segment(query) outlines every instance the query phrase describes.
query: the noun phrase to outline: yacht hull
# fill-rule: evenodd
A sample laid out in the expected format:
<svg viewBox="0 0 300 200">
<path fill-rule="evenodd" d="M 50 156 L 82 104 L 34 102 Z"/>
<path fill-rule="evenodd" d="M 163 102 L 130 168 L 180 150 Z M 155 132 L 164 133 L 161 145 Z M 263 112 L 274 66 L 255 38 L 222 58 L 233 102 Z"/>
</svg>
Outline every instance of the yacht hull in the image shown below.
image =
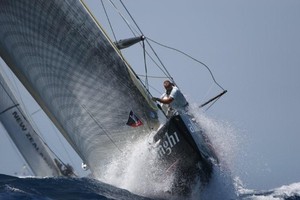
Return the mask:
<svg viewBox="0 0 300 200">
<path fill-rule="evenodd" d="M 173 176 L 172 193 L 189 193 L 194 183 L 200 179 L 201 185 L 205 185 L 209 182 L 213 172 L 214 163 L 219 162 L 208 138 L 204 132 L 196 122 L 191 115 L 183 114 L 171 117 L 167 122 L 157 133 L 154 137 L 154 141 L 157 152 L 159 165 L 163 168 L 161 177 Z"/>
</svg>

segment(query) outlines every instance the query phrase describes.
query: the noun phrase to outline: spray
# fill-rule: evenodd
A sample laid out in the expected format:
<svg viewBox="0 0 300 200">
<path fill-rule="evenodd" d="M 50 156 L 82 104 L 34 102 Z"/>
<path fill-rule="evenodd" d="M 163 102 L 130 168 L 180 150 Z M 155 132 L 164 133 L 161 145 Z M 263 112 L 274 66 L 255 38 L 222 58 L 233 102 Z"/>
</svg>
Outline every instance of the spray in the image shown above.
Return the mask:
<svg viewBox="0 0 300 200">
<path fill-rule="evenodd" d="M 236 129 L 229 123 L 225 121 L 220 121 L 207 117 L 202 111 L 198 109 L 198 105 L 190 105 L 191 114 L 195 117 L 195 119 L 207 135 L 210 140 L 219 160 L 219 163 L 214 165 L 213 175 L 208 185 L 207 185 L 201 189 L 199 181 L 193 188 L 193 191 L 190 199 L 220 199 L 224 200 L 231 199 L 237 199 L 237 195 L 238 196 L 235 182 L 236 182 L 231 170 L 235 168 L 235 160 L 239 151 L 241 139 L 238 135 Z"/>
<path fill-rule="evenodd" d="M 113 161 L 107 168 L 104 174 L 101 178 L 104 182 L 108 182 L 115 186 L 128 190 L 133 193 L 148 197 L 174 199 L 173 200 L 184 198 L 173 196 L 168 192 L 171 191 L 174 177 L 170 176 L 167 178 L 162 177 L 165 172 L 160 169 L 158 163 L 159 157 L 159 153 L 156 148 L 153 147 L 152 141 L 149 140 L 155 132 L 145 138 L 141 138 L 134 143 L 128 144 L 127 148 L 121 156 L 113 159 Z M 238 150 L 239 139 L 234 128 L 228 122 L 222 122 L 209 118 L 200 111 L 192 113 L 196 120 L 209 138 L 219 159 L 219 164 L 215 164 L 213 175 L 209 183 L 204 188 L 201 184 L 200 180 L 193 186 L 192 193 L 187 199 L 236 199 L 236 191 L 233 178 L 232 177 L 231 170 L 234 164 L 234 160 Z"/>
<path fill-rule="evenodd" d="M 164 194 L 167 194 L 171 187 L 173 180 L 171 176 L 166 179 L 160 177 L 165 173 L 159 168 L 159 165 L 157 163 L 159 159 L 159 155 L 157 151 L 153 146 L 148 138 L 141 138 L 132 144 L 128 145 L 127 149 L 121 157 L 113 159 L 113 162 L 108 166 L 103 179 L 106 182 L 108 182 L 118 187 L 129 190 L 129 191 L 143 196 L 154 197 L 160 197 Z"/>
</svg>

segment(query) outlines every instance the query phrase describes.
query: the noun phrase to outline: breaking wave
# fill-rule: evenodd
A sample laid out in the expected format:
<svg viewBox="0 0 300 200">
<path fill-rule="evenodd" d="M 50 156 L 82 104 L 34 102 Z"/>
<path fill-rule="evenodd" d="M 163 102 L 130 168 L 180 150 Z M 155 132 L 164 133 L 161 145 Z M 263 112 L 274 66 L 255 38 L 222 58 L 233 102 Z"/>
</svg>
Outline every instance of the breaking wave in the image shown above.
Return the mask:
<svg viewBox="0 0 300 200">
<path fill-rule="evenodd" d="M 90 199 L 105 200 L 109 199 L 120 200 L 130 200 L 165 199 L 183 199 L 181 198 L 150 198 L 136 195 L 126 190 L 110 185 L 101 182 L 90 178 L 34 178 L 30 177 L 26 178 L 21 178 L 0 174 L 0 199 L 10 199 L 14 200 L 31 199 L 43 199 L 47 200 L 56 199 L 72 200 L 81 199 Z M 200 199 L 209 200 L 222 200 L 227 199 L 236 200 L 300 200 L 300 183 L 295 183 L 270 190 L 258 191 L 244 188 L 240 183 L 239 180 L 234 180 L 236 192 L 235 190 L 236 195 L 228 195 L 230 188 L 223 186 L 223 189 L 217 188 L 215 183 L 219 181 L 224 183 L 223 177 L 221 176 L 217 180 L 206 189 L 202 191 L 202 194 L 196 193 L 200 190 L 195 190 L 193 195 L 190 199 L 196 200 Z"/>
<path fill-rule="evenodd" d="M 78 199 L 95 199 L 99 200 L 114 199 L 119 199 L 128 200 L 132 199 L 137 200 L 144 200 L 148 198 L 138 196 L 123 189 L 118 188 L 98 181 L 93 179 L 87 178 L 34 178 L 30 177 L 26 178 L 21 178 L 10 176 L 0 174 L 0 199 L 14 199 L 18 200 L 27 199 L 46 199 L 44 200 L 57 199 L 71 200 Z"/>
<path fill-rule="evenodd" d="M 183 197 L 173 196 L 167 192 L 171 190 L 173 181 L 171 176 L 170 178 L 159 181 L 155 178 L 161 174 L 156 164 L 155 163 L 157 154 L 151 149 L 150 140 L 151 136 L 147 138 L 142 138 L 129 147 L 121 157 L 112 159 L 114 160 L 107 168 L 102 176 L 97 176 L 101 181 L 110 183 L 120 188 L 123 188 L 131 192 L 136 194 L 153 198 L 172 199 L 183 199 Z M 210 119 L 201 112 L 193 113 L 193 114 L 211 140 L 220 160 L 220 165 L 214 167 L 214 173 L 211 181 L 205 188 L 201 187 L 200 181 L 194 185 L 192 195 L 186 199 L 236 199 L 237 197 L 235 186 L 230 169 L 235 157 L 238 146 L 238 141 L 235 130 L 231 127 L 229 123 L 220 122 Z"/>
</svg>

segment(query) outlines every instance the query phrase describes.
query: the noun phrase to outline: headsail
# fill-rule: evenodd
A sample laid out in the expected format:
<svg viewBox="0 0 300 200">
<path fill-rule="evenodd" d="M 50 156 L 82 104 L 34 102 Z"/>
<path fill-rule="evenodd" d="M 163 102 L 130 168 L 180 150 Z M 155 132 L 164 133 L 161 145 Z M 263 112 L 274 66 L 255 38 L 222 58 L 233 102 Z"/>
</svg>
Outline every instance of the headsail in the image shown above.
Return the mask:
<svg viewBox="0 0 300 200">
<path fill-rule="evenodd" d="M 47 176 L 57 176 L 61 174 L 54 160 L 54 156 L 50 153 L 44 143 L 39 136 L 34 130 L 30 123 L 25 117 L 24 112 L 21 107 L 18 103 L 7 83 L 6 84 L 7 79 L 4 78 L 4 74 L 2 74 L 2 70 L 0 70 L 0 121 L 3 125 L 7 132 L 10 137 L 27 163 L 34 175 L 42 177 Z"/>
<path fill-rule="evenodd" d="M 146 91 L 141 85 L 135 74 L 120 55 L 118 50 L 101 29 L 87 13 L 79 1 L 43 0 L 32 1 L 2 0 L 0 4 L 0 55 L 29 91 L 84 161 L 88 164 L 92 172 L 100 170 L 110 161 L 110 157 L 121 153 L 126 146 L 139 137 L 144 135 L 159 126 L 159 119 L 160 113 Z M 126 125 L 130 111 L 134 112 L 144 125 L 133 128 Z"/>
</svg>

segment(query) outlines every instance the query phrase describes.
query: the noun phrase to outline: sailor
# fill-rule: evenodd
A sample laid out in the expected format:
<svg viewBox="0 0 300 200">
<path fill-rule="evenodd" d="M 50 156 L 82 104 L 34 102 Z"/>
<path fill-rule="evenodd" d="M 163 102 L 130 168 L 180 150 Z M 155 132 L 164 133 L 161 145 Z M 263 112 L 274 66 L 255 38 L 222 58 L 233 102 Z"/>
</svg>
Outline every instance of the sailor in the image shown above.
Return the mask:
<svg viewBox="0 0 300 200">
<path fill-rule="evenodd" d="M 74 175 L 74 171 L 73 167 L 69 164 L 64 165 L 61 169 L 62 176 L 63 175 L 67 177 L 70 177 Z"/>
<path fill-rule="evenodd" d="M 160 98 L 154 97 L 153 96 L 152 100 L 157 101 L 163 104 L 162 107 L 165 106 L 169 107 L 168 108 L 166 114 L 169 117 L 173 115 L 179 114 L 186 113 L 188 108 L 188 103 L 184 96 L 178 88 L 172 83 L 168 80 L 165 80 L 163 84 L 166 90 L 166 91 Z"/>
<path fill-rule="evenodd" d="M 73 167 L 69 164 L 66 164 L 62 163 L 55 158 L 54 159 L 54 160 L 62 175 L 68 177 L 74 176 L 75 175 Z"/>
</svg>

